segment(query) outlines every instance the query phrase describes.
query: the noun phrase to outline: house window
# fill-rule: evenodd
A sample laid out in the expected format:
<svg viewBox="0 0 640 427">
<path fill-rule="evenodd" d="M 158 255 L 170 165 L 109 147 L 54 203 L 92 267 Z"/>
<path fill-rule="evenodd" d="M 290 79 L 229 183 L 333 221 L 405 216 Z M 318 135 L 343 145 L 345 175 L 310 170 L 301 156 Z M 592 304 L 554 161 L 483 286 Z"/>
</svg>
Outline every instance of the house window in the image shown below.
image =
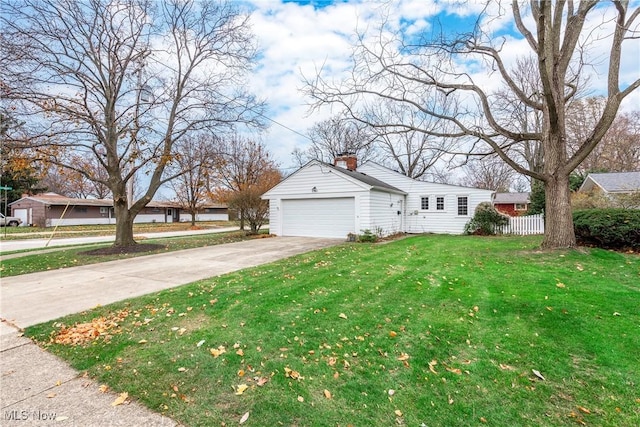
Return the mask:
<svg viewBox="0 0 640 427">
<path fill-rule="evenodd" d="M 469 215 L 468 214 L 468 197 L 464 196 L 459 196 L 457 200 L 458 200 L 458 215 L 463 216 Z"/>
<path fill-rule="evenodd" d="M 527 205 L 525 204 L 520 203 L 516 203 L 515 206 L 515 210 L 518 211 L 523 211 L 527 210 Z"/>
<path fill-rule="evenodd" d="M 75 206 L 74 209 L 76 212 L 83 213 L 87 213 L 87 207 L 81 207 Z"/>
<path fill-rule="evenodd" d="M 444 197 L 437 197 L 436 200 L 436 210 L 442 211 L 443 209 L 444 211 Z"/>
<path fill-rule="evenodd" d="M 429 208 L 429 197 L 421 197 L 421 209 L 424 210 L 428 210 Z"/>
</svg>

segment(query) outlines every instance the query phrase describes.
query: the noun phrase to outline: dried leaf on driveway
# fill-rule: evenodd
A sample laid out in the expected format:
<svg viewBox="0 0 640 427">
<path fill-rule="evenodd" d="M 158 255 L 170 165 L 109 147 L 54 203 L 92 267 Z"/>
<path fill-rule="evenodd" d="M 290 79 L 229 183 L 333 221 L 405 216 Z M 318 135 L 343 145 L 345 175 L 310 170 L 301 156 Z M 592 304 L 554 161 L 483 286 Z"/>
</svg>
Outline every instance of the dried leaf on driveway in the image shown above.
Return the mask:
<svg viewBox="0 0 640 427">
<path fill-rule="evenodd" d="M 111 406 L 115 406 L 113 407 L 123 404 L 128 398 L 128 394 L 127 392 L 123 392 L 118 396 L 114 402 L 112 402 Z"/>
</svg>

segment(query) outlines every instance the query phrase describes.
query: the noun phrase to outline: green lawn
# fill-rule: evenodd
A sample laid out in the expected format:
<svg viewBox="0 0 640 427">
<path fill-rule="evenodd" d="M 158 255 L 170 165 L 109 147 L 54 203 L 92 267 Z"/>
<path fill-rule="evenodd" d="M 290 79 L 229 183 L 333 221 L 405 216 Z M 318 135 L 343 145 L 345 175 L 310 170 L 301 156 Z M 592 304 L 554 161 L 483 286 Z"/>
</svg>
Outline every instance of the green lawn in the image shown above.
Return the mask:
<svg viewBox="0 0 640 427">
<path fill-rule="evenodd" d="M 481 426 L 640 426 L 640 257 L 600 250 L 539 252 L 540 238 L 492 238 L 461 236 L 420 236 L 378 245 L 347 244 L 113 305 L 27 329 L 26 333 L 99 381 L 188 426 L 237 425 L 247 412 L 250 418 L 242 425 L 259 426 Z M 95 325 L 112 323 L 97 340 L 79 346 L 51 343 L 60 326 L 92 321 Z M 88 324 L 59 337 L 83 338 Z"/>
</svg>

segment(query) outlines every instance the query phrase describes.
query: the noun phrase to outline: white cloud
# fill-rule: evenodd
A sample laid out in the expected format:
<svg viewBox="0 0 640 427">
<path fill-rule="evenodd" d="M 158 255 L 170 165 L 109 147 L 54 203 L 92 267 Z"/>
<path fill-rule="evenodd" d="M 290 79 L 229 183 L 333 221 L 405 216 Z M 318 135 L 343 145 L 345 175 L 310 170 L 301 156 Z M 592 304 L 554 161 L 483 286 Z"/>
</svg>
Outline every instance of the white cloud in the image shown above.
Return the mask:
<svg viewBox="0 0 640 427">
<path fill-rule="evenodd" d="M 303 86 L 302 75 L 313 78 L 321 65 L 326 78 L 339 78 L 349 69 L 352 41 L 356 31 L 373 30 L 384 16 L 388 16 L 392 29 L 402 25 L 406 35 L 417 36 L 441 25 L 455 28 L 481 11 L 484 1 L 456 1 L 444 2 L 417 0 L 401 0 L 390 2 L 378 2 L 362 0 L 341 1 L 318 8 L 294 3 L 282 3 L 278 0 L 252 0 L 252 27 L 262 49 L 259 65 L 252 78 L 251 88 L 261 97 L 267 99 L 270 108 L 269 117 L 303 134 L 316 122 L 330 116 L 329 112 L 324 110 L 308 115 L 307 100 L 299 89 Z M 511 37 L 515 30 L 510 10 L 498 10 L 498 2 L 490 2 L 491 12 L 501 12 L 501 18 L 481 21 L 483 30 L 498 32 L 508 37 L 502 53 L 507 64 L 513 64 L 518 56 L 530 51 L 529 45 L 520 38 Z M 290 167 L 294 164 L 290 154 L 296 147 L 303 148 L 309 143 L 305 138 L 274 123 L 264 139 L 282 167 Z M 637 41 L 628 42 L 623 51 L 621 82 L 627 84 L 638 77 L 640 45 Z M 601 59 L 591 70 L 603 75 L 607 65 L 607 49 L 611 41 L 597 37 L 589 54 Z M 500 79 L 476 69 L 472 75 L 486 88 L 497 87 Z M 592 81 L 594 92 L 602 91 L 605 87 L 604 79 L 597 74 Z M 625 103 L 637 106 L 640 94 L 636 94 Z M 602 22 L 602 16 L 596 16 L 592 25 Z M 523 18 L 528 25 L 533 24 L 528 14 Z"/>
</svg>

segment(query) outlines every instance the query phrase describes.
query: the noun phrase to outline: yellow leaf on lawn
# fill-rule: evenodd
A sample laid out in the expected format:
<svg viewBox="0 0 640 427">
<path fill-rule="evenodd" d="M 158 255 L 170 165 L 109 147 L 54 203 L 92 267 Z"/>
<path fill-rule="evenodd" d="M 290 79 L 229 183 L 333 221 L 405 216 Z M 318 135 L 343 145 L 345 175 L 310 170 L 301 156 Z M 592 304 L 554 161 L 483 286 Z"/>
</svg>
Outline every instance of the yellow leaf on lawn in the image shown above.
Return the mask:
<svg viewBox="0 0 640 427">
<path fill-rule="evenodd" d="M 248 388 L 249 387 L 245 384 L 241 384 L 236 387 L 236 395 L 242 395 Z"/>
<path fill-rule="evenodd" d="M 400 356 L 396 359 L 400 361 L 405 361 L 409 359 L 411 357 L 406 353 L 402 352 Z"/>
<path fill-rule="evenodd" d="M 402 417 L 403 415 L 403 413 L 399 410 L 395 410 L 394 412 L 397 417 Z"/>
<path fill-rule="evenodd" d="M 330 391 L 326 389 L 324 391 L 324 395 L 326 399 L 332 399 L 332 395 Z"/>
<path fill-rule="evenodd" d="M 456 368 L 446 367 L 446 370 L 455 374 L 460 375 L 461 375 L 462 371 L 460 369 Z"/>
<path fill-rule="evenodd" d="M 566 285 L 564 283 L 560 282 L 555 285 L 559 288 L 566 288 Z"/>
<path fill-rule="evenodd" d="M 397 336 L 397 333 L 394 331 L 390 331 L 389 334 L 390 338 L 391 336 L 392 338 Z"/>
<path fill-rule="evenodd" d="M 211 350 L 210 348 L 210 352 L 213 357 L 216 358 L 225 353 L 226 353 L 226 350 L 224 346 L 220 346 L 216 349 L 212 348 Z"/>
<path fill-rule="evenodd" d="M 502 364 L 499 365 L 500 369 L 505 370 L 511 371 L 515 370 L 515 368 L 509 365 L 500 363 Z"/>
<path fill-rule="evenodd" d="M 115 406 L 113 407 L 123 404 L 128 398 L 128 394 L 127 392 L 123 392 L 116 398 L 114 402 L 112 402 L 111 406 Z"/>
<path fill-rule="evenodd" d="M 242 349 L 238 349 L 236 352 L 236 354 L 242 357 L 244 356 L 244 353 Z"/>
<path fill-rule="evenodd" d="M 347 317 L 344 313 L 340 313 L 339 316 L 339 317 L 343 319 L 347 319 Z"/>
<path fill-rule="evenodd" d="M 239 377 L 243 377 L 245 375 L 245 371 L 243 369 L 239 369 L 241 370 L 238 370 L 237 374 Z"/>
<path fill-rule="evenodd" d="M 144 340 L 141 340 L 137 343 L 141 344 L 144 344 L 148 342 L 147 340 L 143 339 Z"/>
<path fill-rule="evenodd" d="M 591 411 L 590 410 L 586 408 L 581 406 L 577 406 L 577 409 L 582 412 L 586 414 L 591 414 Z"/>
<path fill-rule="evenodd" d="M 304 403 L 304 398 L 302 396 L 298 396 L 297 399 L 298 401 L 302 403 L 303 401 Z"/>
<path fill-rule="evenodd" d="M 435 372 L 434 366 L 438 363 L 435 359 L 428 363 L 430 371 L 435 374 L 438 374 L 436 370 Z"/>
</svg>

